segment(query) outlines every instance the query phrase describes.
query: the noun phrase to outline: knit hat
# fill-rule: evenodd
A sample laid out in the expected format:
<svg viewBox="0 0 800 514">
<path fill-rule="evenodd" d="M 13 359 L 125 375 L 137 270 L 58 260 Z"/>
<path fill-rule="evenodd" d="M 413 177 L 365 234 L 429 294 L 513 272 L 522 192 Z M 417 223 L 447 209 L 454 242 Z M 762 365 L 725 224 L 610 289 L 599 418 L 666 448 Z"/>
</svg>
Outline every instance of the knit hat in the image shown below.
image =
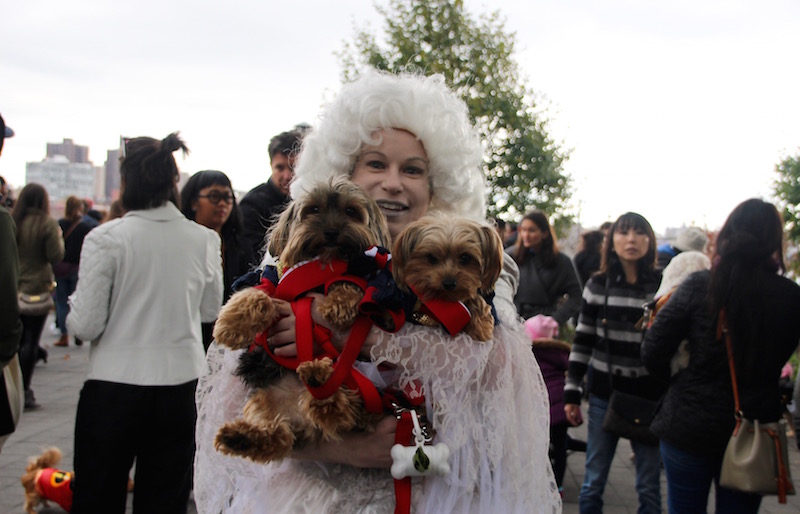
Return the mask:
<svg viewBox="0 0 800 514">
<path fill-rule="evenodd" d="M 551 317 L 539 314 L 526 320 L 524 324 L 526 333 L 531 340 L 546 338 L 555 338 L 558 334 L 558 323 Z"/>
<path fill-rule="evenodd" d="M 668 293 L 679 285 L 686 278 L 691 274 L 698 271 L 710 269 L 711 265 L 709 258 L 701 252 L 690 250 L 679 254 L 671 259 L 669 263 L 663 271 L 661 284 L 658 290 L 655 294 L 656 299 Z"/>
<path fill-rule="evenodd" d="M 704 231 L 697 227 L 688 227 L 679 234 L 673 247 L 682 252 L 685 251 L 697 251 L 702 252 L 707 244 L 708 238 Z"/>
</svg>

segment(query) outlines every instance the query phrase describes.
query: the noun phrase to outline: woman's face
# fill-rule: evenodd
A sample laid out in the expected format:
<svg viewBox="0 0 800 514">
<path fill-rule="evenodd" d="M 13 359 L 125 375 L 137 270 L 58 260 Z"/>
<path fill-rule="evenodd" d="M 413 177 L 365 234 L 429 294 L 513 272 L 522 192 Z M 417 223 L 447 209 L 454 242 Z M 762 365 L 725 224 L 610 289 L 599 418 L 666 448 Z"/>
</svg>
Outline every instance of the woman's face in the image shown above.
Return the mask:
<svg viewBox="0 0 800 514">
<path fill-rule="evenodd" d="M 542 243 L 549 235 L 541 230 L 531 219 L 523 219 L 518 228 L 519 237 L 522 244 L 525 248 L 531 248 L 536 251 L 538 251 Z"/>
<path fill-rule="evenodd" d="M 404 130 L 379 130 L 376 135 L 382 138 L 381 143 L 376 146 L 365 145 L 355 164 L 351 180 L 365 191 L 376 201 L 387 220 L 390 232 L 393 238 L 409 223 L 418 219 L 427 213 L 431 199 L 428 158 L 421 142 L 412 134 Z"/>
<path fill-rule="evenodd" d="M 197 197 L 192 204 L 192 208 L 195 212 L 195 221 L 200 224 L 219 232 L 231 214 L 233 203 L 233 193 L 229 187 L 215 184 L 201 189 Z"/>
<path fill-rule="evenodd" d="M 636 229 L 631 226 L 623 230 L 616 230 L 613 235 L 613 245 L 614 251 L 622 263 L 636 263 L 647 254 L 650 239 L 647 233 L 640 229 Z"/>
</svg>

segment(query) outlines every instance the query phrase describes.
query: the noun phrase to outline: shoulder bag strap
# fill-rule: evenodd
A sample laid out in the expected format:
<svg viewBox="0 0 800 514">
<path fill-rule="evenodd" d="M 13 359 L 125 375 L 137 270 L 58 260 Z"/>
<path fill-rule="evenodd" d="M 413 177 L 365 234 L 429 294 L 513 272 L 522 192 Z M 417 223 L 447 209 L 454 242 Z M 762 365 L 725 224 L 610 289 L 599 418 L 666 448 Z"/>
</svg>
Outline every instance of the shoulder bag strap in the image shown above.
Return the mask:
<svg viewBox="0 0 800 514">
<path fill-rule="evenodd" d="M 719 313 L 716 334 L 718 340 L 724 336 L 731 380 L 733 394 L 735 406 L 735 413 L 737 421 L 734 433 L 738 432 L 741 418 L 743 414 L 740 405 L 733 352 L 731 338 L 728 330 L 726 313 L 723 308 Z"/>
<path fill-rule="evenodd" d="M 66 240 L 71 234 L 77 226 L 81 223 L 82 219 L 79 218 L 70 226 L 68 230 L 64 233 L 63 238 L 66 242 Z"/>
<path fill-rule="evenodd" d="M 608 369 L 607 373 L 609 381 L 609 395 L 614 391 L 613 384 L 612 357 L 609 338 L 608 337 L 608 327 L 607 310 L 608 306 L 609 290 L 611 282 L 610 277 L 610 272 L 606 273 L 603 309 L 601 322 L 603 329 L 603 338 L 605 342 L 607 357 L 607 365 Z"/>
</svg>

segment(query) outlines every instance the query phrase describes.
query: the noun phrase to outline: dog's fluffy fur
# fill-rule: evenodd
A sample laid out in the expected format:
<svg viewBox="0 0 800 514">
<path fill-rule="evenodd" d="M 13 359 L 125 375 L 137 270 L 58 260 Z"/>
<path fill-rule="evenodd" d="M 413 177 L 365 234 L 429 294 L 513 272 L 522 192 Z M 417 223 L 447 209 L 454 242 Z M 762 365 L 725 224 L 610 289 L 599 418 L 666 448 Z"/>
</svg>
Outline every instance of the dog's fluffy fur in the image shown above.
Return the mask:
<svg viewBox="0 0 800 514">
<path fill-rule="evenodd" d="M 221 427 L 215 439 L 215 448 L 222 453 L 246 457 L 257 462 L 280 460 L 288 456 L 293 448 L 322 439 L 337 439 L 343 431 L 371 424 L 372 419 L 364 414 L 362 398 L 355 391 L 342 387 L 328 399 L 316 400 L 303 384 L 323 385 L 333 372 L 332 359 L 324 358 L 299 364 L 297 374 L 274 370 L 267 373 L 270 377 L 248 383 L 256 387 L 244 407 L 242 417 Z M 373 245 L 388 247 L 390 237 L 386 222 L 376 203 L 359 188 L 346 179 L 337 179 L 327 183 L 318 185 L 292 203 L 283 213 L 271 233 L 268 249 L 271 255 L 279 256 L 280 267 L 287 269 L 299 263 L 319 257 L 322 263 L 336 259 L 347 260 L 361 254 Z M 236 349 L 249 347 L 257 333 L 268 330 L 277 318 L 277 310 L 272 299 L 261 290 L 250 288 L 233 295 L 220 312 L 213 334 L 218 344 Z M 360 289 L 348 283 L 341 283 L 331 288 L 319 306 L 320 314 L 339 331 L 351 326 L 357 314 L 357 306 L 363 295 Z M 262 361 L 270 360 L 264 352 Z"/>
<path fill-rule="evenodd" d="M 48 498 L 40 496 L 37 490 L 36 483 L 43 470 L 47 468 L 54 468 L 61 461 L 62 453 L 58 448 L 53 447 L 44 450 L 42 454 L 37 457 L 30 458 L 24 474 L 22 475 L 21 480 L 22 485 L 25 490 L 25 502 L 24 509 L 27 514 L 35 514 L 35 508 L 40 504 L 48 506 Z"/>
<path fill-rule="evenodd" d="M 464 303 L 473 316 L 463 331 L 480 342 L 493 338 L 494 319 L 489 305 L 482 296 L 492 292 L 502 269 L 503 250 L 502 243 L 494 228 L 465 218 L 440 217 L 427 216 L 410 224 L 398 235 L 392 250 L 393 274 L 398 287 L 410 293 L 411 287 L 422 300 L 437 299 Z"/>
</svg>

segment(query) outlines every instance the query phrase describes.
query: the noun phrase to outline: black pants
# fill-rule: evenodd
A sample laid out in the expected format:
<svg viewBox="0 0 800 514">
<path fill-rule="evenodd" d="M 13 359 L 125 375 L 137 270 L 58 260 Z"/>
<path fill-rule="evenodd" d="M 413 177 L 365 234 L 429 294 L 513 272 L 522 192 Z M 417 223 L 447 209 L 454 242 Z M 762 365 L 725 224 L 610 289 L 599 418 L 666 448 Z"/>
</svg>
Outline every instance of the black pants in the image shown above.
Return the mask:
<svg viewBox="0 0 800 514">
<path fill-rule="evenodd" d="M 39 353 L 39 342 L 47 316 L 47 315 L 36 316 L 20 315 L 23 327 L 19 351 L 19 357 L 22 374 L 24 389 L 29 390 L 35 365 L 37 361 Z"/>
<path fill-rule="evenodd" d="M 550 427 L 550 456 L 555 477 L 558 487 L 562 487 L 566 468 L 567 456 L 567 441 L 568 443 L 567 432 L 568 426 L 565 422 L 564 424 L 555 425 Z"/>
<path fill-rule="evenodd" d="M 72 514 L 93 513 L 124 513 L 126 508 L 128 475 L 135 458 L 136 466 L 133 512 L 137 514 L 185 514 L 192 483 L 192 471 L 196 414 L 194 399 L 196 380 L 176 386 L 140 386 L 90 380 L 83 384 L 76 417 L 74 463 L 75 475 Z"/>
</svg>

